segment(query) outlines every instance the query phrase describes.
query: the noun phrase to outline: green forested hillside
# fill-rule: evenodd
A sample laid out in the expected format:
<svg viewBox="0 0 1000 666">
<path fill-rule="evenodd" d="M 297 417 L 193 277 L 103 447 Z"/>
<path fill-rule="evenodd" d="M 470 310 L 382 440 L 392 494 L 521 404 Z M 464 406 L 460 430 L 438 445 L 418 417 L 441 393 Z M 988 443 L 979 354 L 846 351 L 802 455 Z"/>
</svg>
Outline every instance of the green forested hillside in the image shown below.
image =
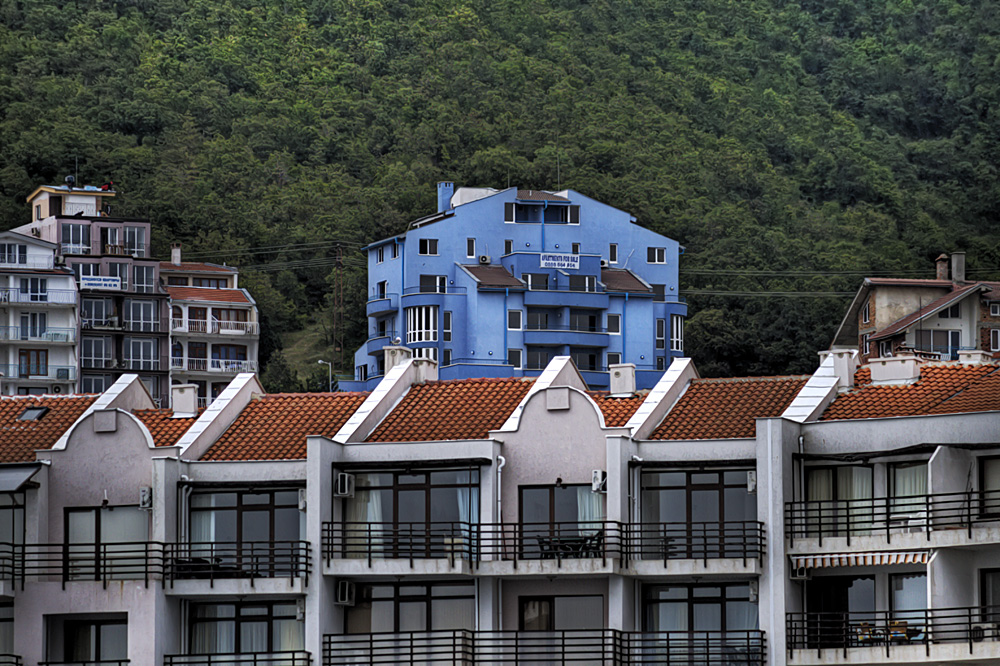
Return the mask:
<svg viewBox="0 0 1000 666">
<path fill-rule="evenodd" d="M 116 213 L 150 217 L 161 256 L 171 241 L 183 240 L 187 257 L 238 263 L 261 305 L 267 324 L 266 356 L 281 345 L 284 336 L 307 325 L 331 335 L 335 245 L 343 247 L 348 352 L 365 337 L 363 263 L 358 246 L 404 228 L 407 221 L 434 210 L 436 180 L 479 186 L 570 187 L 634 213 L 643 224 L 686 245 L 681 278 L 691 309 L 685 342 L 704 374 L 759 374 L 810 371 L 843 312 L 844 296 L 795 297 L 747 292 L 853 292 L 864 274 L 929 275 L 940 251 L 966 250 L 972 277 L 998 277 L 1000 195 L 1000 5 L 984 0 L 331 0 L 0 0 L 0 218 L 8 228 L 29 219 L 23 198 L 38 184 L 60 182 L 78 159 L 81 182 L 114 180 L 120 193 Z"/>
</svg>

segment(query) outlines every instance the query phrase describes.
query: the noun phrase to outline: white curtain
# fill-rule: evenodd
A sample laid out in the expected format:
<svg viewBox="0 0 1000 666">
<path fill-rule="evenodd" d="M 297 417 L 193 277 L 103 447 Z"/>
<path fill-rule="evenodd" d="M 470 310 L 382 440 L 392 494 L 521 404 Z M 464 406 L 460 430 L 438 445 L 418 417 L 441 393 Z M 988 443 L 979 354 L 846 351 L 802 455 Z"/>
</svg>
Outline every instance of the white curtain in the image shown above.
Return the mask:
<svg viewBox="0 0 1000 666">
<path fill-rule="evenodd" d="M 578 486 L 577 491 L 577 512 L 578 528 L 581 534 L 591 535 L 596 534 L 602 529 L 604 518 L 604 494 L 592 492 L 589 486 Z"/>
<path fill-rule="evenodd" d="M 191 654 L 227 654 L 235 652 L 235 622 L 232 618 L 215 622 L 199 622 L 195 624 L 192 639 Z M 212 612 L 211 606 L 205 611 Z"/>
<path fill-rule="evenodd" d="M 873 485 L 871 467 L 845 467 L 838 469 L 838 497 L 841 501 L 841 508 L 840 515 L 844 516 L 846 507 L 846 517 L 849 522 L 854 534 L 864 534 L 871 528 L 873 511 L 872 500 Z"/>
<path fill-rule="evenodd" d="M 148 540 L 148 514 L 137 507 L 117 507 L 113 509 L 103 509 L 101 515 L 101 539 L 103 553 L 107 553 L 107 559 L 104 563 L 105 572 L 114 578 L 144 578 L 145 557 L 142 544 Z"/>
<path fill-rule="evenodd" d="M 983 468 L 982 473 L 983 483 L 982 492 L 983 500 L 982 513 L 989 514 L 993 514 L 1000 513 L 1000 459 L 981 460 Z"/>
<path fill-rule="evenodd" d="M 346 539 L 347 551 L 346 556 L 350 558 L 366 558 L 369 547 L 373 552 L 380 552 L 384 550 L 382 500 L 380 490 L 356 490 L 355 497 L 347 503 L 347 530 Z"/>
<path fill-rule="evenodd" d="M 898 466 L 893 467 L 893 500 L 892 504 L 893 514 L 904 514 L 914 518 L 918 517 L 925 513 L 926 508 L 927 480 L 927 465 L 925 464 Z"/>
<path fill-rule="evenodd" d="M 746 601 L 727 602 L 726 608 L 727 630 L 732 631 L 742 631 L 755 630 L 759 628 L 758 619 L 758 606 L 756 602 Z"/>
<path fill-rule="evenodd" d="M 479 492 L 478 488 L 470 487 L 461 487 L 456 489 L 459 519 L 461 523 L 460 530 L 461 536 L 466 544 L 472 549 L 471 539 L 473 532 L 472 525 L 477 525 L 479 517 Z"/>
<path fill-rule="evenodd" d="M 818 470 L 809 470 L 807 477 L 807 494 L 808 506 L 806 519 L 810 534 L 817 534 L 820 530 L 827 531 L 834 527 L 835 513 L 833 502 L 833 469 L 820 469 Z"/>
</svg>

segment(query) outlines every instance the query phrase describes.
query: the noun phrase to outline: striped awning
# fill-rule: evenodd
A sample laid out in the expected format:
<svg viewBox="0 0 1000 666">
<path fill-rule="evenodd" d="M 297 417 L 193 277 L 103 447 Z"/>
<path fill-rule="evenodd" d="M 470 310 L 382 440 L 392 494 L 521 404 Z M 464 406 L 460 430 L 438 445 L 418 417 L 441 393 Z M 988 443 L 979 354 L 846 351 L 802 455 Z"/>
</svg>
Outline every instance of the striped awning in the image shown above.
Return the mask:
<svg viewBox="0 0 1000 666">
<path fill-rule="evenodd" d="M 809 555 L 795 555 L 791 556 L 793 568 L 814 568 L 876 566 L 902 564 L 927 564 L 929 557 L 929 551 L 910 551 L 908 552 L 878 552 L 835 554 Z"/>
</svg>

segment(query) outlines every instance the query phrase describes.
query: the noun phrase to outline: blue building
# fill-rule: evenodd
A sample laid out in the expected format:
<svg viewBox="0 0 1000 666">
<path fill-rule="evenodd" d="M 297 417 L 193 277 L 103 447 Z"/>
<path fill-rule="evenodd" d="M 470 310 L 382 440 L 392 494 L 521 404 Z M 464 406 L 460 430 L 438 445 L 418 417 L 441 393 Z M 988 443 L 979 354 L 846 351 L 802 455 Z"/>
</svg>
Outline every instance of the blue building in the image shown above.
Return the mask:
<svg viewBox="0 0 1000 666">
<path fill-rule="evenodd" d="M 342 390 L 372 389 L 385 372 L 385 347 L 406 346 L 415 358 L 436 359 L 441 379 L 538 375 L 553 356 L 570 355 L 592 388 L 609 388 L 608 366 L 621 363 L 634 364 L 638 388 L 650 388 L 675 357 L 683 355 L 683 322 L 687 306 L 678 298 L 678 262 L 683 249 L 677 242 L 639 226 L 631 215 L 571 190 L 556 192 L 517 189 L 459 188 L 447 181 L 438 184 L 438 212 L 412 222 L 405 233 L 367 245 L 369 338 L 355 354 L 355 381 L 341 381 Z"/>
</svg>

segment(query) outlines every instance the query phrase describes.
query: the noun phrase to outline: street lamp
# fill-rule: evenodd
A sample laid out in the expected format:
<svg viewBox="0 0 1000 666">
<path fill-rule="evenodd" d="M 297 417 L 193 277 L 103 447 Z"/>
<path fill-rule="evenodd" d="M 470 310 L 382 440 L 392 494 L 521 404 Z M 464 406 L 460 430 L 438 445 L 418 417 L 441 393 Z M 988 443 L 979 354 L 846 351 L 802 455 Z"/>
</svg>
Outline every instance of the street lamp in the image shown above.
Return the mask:
<svg viewBox="0 0 1000 666">
<path fill-rule="evenodd" d="M 332 392 L 332 362 L 328 362 L 323 360 L 317 360 L 318 364 L 323 364 L 328 366 L 328 392 Z"/>
</svg>

